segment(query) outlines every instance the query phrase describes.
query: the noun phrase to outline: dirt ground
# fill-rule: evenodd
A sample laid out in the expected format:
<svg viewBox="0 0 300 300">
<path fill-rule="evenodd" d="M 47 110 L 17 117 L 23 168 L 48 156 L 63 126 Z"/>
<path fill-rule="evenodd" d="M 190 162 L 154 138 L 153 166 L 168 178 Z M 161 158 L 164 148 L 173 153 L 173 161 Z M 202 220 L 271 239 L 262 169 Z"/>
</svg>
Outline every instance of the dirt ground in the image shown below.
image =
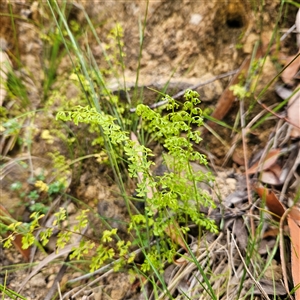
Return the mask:
<svg viewBox="0 0 300 300">
<path fill-rule="evenodd" d="M 146 1 L 81 1 L 68 1 L 69 19 L 86 26 L 86 20 L 83 7 L 95 25 L 96 32 L 104 48 L 112 45 L 109 33 L 118 21 L 124 31 L 124 45 L 125 83 L 122 77 L 108 76 L 109 87 L 116 93 L 134 87 L 138 68 L 141 28 L 147 10 L 147 18 L 139 76 L 139 89 L 143 91 L 144 102 L 150 105 L 158 100 L 157 95 L 146 87 L 161 90 L 168 83 L 167 93 L 174 95 L 187 88 L 239 68 L 245 59 L 251 55 L 256 42 L 261 38 L 264 44 L 271 40 L 280 6 L 280 1 L 266 0 L 263 9 L 253 6 L 250 1 L 235 0 L 225 1 L 188 1 L 184 0 L 162 1 L 150 1 L 148 7 Z M 0 0 L 1 13 L 12 11 L 18 17 L 14 19 L 15 32 L 10 17 L 1 16 L 0 37 L 0 45 L 3 51 L 7 53 L 19 78 L 25 82 L 29 103 L 25 111 L 38 110 L 44 106 L 43 91 L 43 81 L 48 74 L 44 72 L 45 56 L 48 50 L 42 28 L 49 26 L 50 19 L 46 11 L 47 3 L 42 1 L 11 1 L 9 6 L 5 0 Z M 18 145 L 9 138 L 1 137 L 2 154 L 12 162 L 9 166 L 3 159 L 5 175 L 1 179 L 1 204 L 11 211 L 23 221 L 28 219 L 28 213 L 24 207 L 18 206 L 18 196 L 10 191 L 7 186 L 16 181 L 24 181 L 25 189 L 30 190 L 30 183 L 26 184 L 26 178 L 30 177 L 30 170 L 20 168 L 19 164 L 13 163 L 13 159 L 17 158 L 27 163 L 32 155 L 34 172 L 38 173 L 41 167 L 51 170 L 51 164 L 44 154 L 48 152 L 70 156 L 66 143 L 59 136 L 45 137 L 45 131 L 55 123 L 55 113 L 60 100 L 55 98 L 45 111 L 36 111 L 34 122 L 27 121 L 23 126 L 31 130 L 22 130 L 22 135 L 31 134 L 32 142 L 30 149 Z M 67 191 L 71 197 L 53 200 L 66 207 L 71 218 L 76 216 L 78 203 L 72 203 L 72 196 L 93 208 L 96 212 L 110 220 L 113 227 L 126 237 L 126 228 L 125 223 L 128 219 L 126 207 L 112 178 L 111 171 L 95 162 L 95 158 L 89 158 L 77 164 L 67 176 L 69 185 Z M 206 134 L 200 148 L 208 157 L 217 177 L 216 181 L 221 195 L 225 198 L 244 184 L 241 177 L 245 169 L 238 164 L 242 159 L 242 144 L 238 145 L 233 153 L 226 157 L 234 141 L 230 130 L 220 126 L 215 129 L 224 141 L 226 145 L 210 133 Z M 78 292 L 74 299 L 144 299 L 138 287 L 138 282 L 132 283 L 127 272 L 105 274 L 102 278 L 98 278 L 97 286 L 88 286 L 84 280 L 74 293 Z M 28 273 L 22 257 L 14 248 L 6 249 L 0 247 L 0 270 L 15 265 L 12 272 L 0 274 L 0 283 L 15 291 L 26 280 Z M 61 267 L 60 263 L 47 265 L 26 283 L 21 292 L 26 299 L 44 299 L 55 282 L 56 277 Z M 75 98 L 79 93 L 79 89 L 68 77 L 72 65 L 66 54 L 58 63 L 55 80 L 52 89 L 58 89 L 69 99 Z M 231 75 L 197 88 L 202 102 L 200 108 L 213 110 L 218 100 L 229 83 Z M 277 121 L 273 119 L 258 130 L 249 139 L 249 155 L 264 147 L 271 132 Z M 89 31 L 77 41 L 83 46 L 88 45 L 100 69 L 110 69 L 103 57 L 101 48 Z M 272 57 L 268 56 L 256 90 L 257 95 L 278 73 L 281 67 Z M 279 29 L 283 33 L 294 24 L 297 9 L 290 6 L 285 18 L 279 22 Z M 62 275 L 60 286 L 70 280 L 83 275 L 76 264 Z M 261 100 L 268 106 L 280 102 L 272 84 Z M 233 127 L 239 107 L 235 101 L 223 121 Z M 296 53 L 292 34 L 286 38 L 281 51 L 287 54 Z M 10 109 L 12 116 L 16 116 L 20 108 L 7 95 L 1 105 Z M 91 139 L 77 129 L 70 127 L 78 132 L 87 155 L 93 153 L 89 148 Z M 41 261 L 56 249 L 50 244 L 45 252 L 37 251 L 33 261 Z M 94 223 L 88 234 L 95 235 L 103 229 L 95 217 L 91 217 Z M 256 107 L 251 113 L 250 118 L 258 113 L 260 108 Z M 134 185 L 131 181 L 127 188 L 134 193 Z M 65 134 L 65 128 L 51 128 Z M 51 181 L 53 175 L 50 170 L 46 180 Z M 69 289 L 61 291 L 66 300 Z M 79 266 L 87 272 L 89 264 L 84 265 Z M 137 99 L 133 99 L 130 108 L 134 108 Z M 20 56 L 19 66 L 13 58 Z"/>
</svg>

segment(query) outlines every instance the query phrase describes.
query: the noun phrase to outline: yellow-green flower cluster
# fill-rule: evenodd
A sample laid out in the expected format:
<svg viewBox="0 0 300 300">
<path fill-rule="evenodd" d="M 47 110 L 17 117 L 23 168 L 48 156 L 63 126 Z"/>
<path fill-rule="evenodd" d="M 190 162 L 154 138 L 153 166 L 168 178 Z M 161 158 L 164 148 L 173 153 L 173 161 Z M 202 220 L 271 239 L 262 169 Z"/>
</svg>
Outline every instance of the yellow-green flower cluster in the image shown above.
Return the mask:
<svg viewBox="0 0 300 300">
<path fill-rule="evenodd" d="M 48 192 L 49 188 L 49 186 L 45 183 L 42 181 L 40 180 L 35 182 L 35 187 L 39 189 L 41 193 L 42 192 Z"/>
</svg>

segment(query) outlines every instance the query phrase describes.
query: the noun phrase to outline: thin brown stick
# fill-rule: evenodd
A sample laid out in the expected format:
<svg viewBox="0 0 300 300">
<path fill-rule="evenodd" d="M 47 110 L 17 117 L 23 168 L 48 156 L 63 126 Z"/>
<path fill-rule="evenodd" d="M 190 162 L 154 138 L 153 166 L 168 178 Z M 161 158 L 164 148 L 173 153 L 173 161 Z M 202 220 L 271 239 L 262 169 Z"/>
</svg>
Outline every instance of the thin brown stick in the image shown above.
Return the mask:
<svg viewBox="0 0 300 300">
<path fill-rule="evenodd" d="M 247 163 L 248 161 L 246 137 L 246 128 L 244 127 L 242 127 L 242 140 L 243 150 L 245 165 L 246 182 L 247 188 L 248 202 L 251 207 L 250 210 L 250 219 L 251 233 L 253 238 L 255 234 L 255 226 L 253 216 L 253 208 L 252 203 L 253 203 L 252 199 L 251 188 L 250 179 L 248 173 L 248 167 Z"/>
<path fill-rule="evenodd" d="M 257 102 L 266 110 L 270 113 L 275 116 L 279 119 L 283 119 L 284 120 L 291 125 L 297 128 L 298 129 L 300 129 L 300 127 L 291 121 L 287 118 L 283 116 L 278 115 L 278 114 L 270 109 L 264 104 L 260 102 L 260 101 L 256 99 Z"/>
<path fill-rule="evenodd" d="M 230 71 L 216 76 L 208 80 L 189 87 L 188 88 L 183 90 L 172 96 L 173 99 L 177 99 L 185 94 L 185 93 L 188 89 L 193 90 L 200 87 L 204 86 L 213 82 L 219 79 L 225 78 L 236 74 L 239 70 L 240 69 L 235 69 L 237 70 Z M 164 101 L 160 101 L 149 106 L 151 109 L 157 108 L 164 105 L 168 103 L 168 100 L 162 100 Z M 132 108 L 131 107 L 130 112 L 135 112 L 136 110 L 136 108 Z"/>
<path fill-rule="evenodd" d="M 244 104 L 244 99 L 240 99 L 240 110 L 241 132 L 242 143 L 243 149 L 243 153 L 245 165 L 246 182 L 247 188 L 248 202 L 251 207 L 250 210 L 250 219 L 251 233 L 253 238 L 255 234 L 255 229 L 254 220 L 252 216 L 253 214 L 253 209 L 252 202 L 253 204 L 252 198 L 250 180 L 248 172 L 248 163 L 247 165 L 248 159 L 248 155 L 246 137 L 248 129 L 247 129 L 244 117 L 245 113 Z M 250 60 L 249 65 L 250 66 L 251 65 L 251 61 Z"/>
<path fill-rule="evenodd" d="M 195 85 L 189 87 L 188 89 L 192 90 L 206 85 L 211 83 L 219 79 L 225 78 L 229 76 L 234 75 L 239 71 L 239 69 L 235 69 L 237 70 L 230 71 L 216 76 L 206 81 L 201 83 L 201 82 Z M 187 89 L 183 90 L 184 91 L 179 92 L 173 96 L 171 97 L 174 99 L 176 99 L 184 95 Z"/>
</svg>

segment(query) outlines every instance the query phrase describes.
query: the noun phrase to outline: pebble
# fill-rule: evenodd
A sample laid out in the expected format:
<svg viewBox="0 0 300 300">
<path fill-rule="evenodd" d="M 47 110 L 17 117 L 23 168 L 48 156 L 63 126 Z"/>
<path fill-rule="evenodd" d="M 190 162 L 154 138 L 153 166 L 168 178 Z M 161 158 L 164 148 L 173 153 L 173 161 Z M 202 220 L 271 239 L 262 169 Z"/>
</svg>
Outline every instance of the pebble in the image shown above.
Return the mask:
<svg viewBox="0 0 300 300">
<path fill-rule="evenodd" d="M 48 290 L 50 288 L 51 288 L 57 275 L 58 274 L 51 274 L 48 278 L 48 282 L 46 286 Z"/>
<path fill-rule="evenodd" d="M 75 207 L 74 203 L 71 202 L 67 207 L 67 211 L 68 215 L 70 215 L 76 213 L 76 205 Z"/>
<path fill-rule="evenodd" d="M 30 283 L 29 286 L 32 287 L 38 287 L 42 288 L 42 287 L 46 286 L 45 277 L 42 273 L 38 273 L 37 275 L 32 278 L 29 282 Z"/>
<path fill-rule="evenodd" d="M 203 17 L 202 15 L 198 14 L 192 14 L 190 20 L 190 22 L 189 23 L 193 25 L 197 25 L 202 21 Z"/>
<path fill-rule="evenodd" d="M 232 178 L 226 178 L 226 183 L 231 191 L 234 191 L 236 189 L 236 185 L 237 183 L 236 179 Z"/>
</svg>

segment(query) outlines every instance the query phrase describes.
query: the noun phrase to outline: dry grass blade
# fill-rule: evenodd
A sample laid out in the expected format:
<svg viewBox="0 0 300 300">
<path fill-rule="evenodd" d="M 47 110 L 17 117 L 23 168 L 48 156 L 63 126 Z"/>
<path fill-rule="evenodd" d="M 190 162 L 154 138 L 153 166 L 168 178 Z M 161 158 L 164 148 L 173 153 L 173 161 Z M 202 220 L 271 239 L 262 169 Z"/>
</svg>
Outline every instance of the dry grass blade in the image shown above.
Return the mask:
<svg viewBox="0 0 300 300">
<path fill-rule="evenodd" d="M 228 86 L 224 91 L 218 100 L 216 107 L 214 111 L 211 116 L 213 118 L 218 120 L 222 120 L 227 114 L 232 106 L 234 102 L 236 97 L 234 95 L 232 90 L 230 90 L 230 87 L 234 85 L 239 83 L 241 79 L 239 78 L 249 71 L 248 70 L 250 65 L 251 59 L 250 57 L 245 59 L 240 68 L 238 73 L 235 74 L 231 80 Z M 208 121 L 207 124 L 212 128 L 216 125 L 212 121 Z"/>
<path fill-rule="evenodd" d="M 237 250 L 241 259 L 245 269 L 248 274 L 255 284 L 262 294 L 263 297 L 268 300 L 271 300 L 268 295 L 263 288 L 260 283 L 256 280 L 255 279 L 250 271 L 247 266 L 244 260 L 240 251 L 234 238 L 233 233 L 232 235 L 232 239 Z"/>
<path fill-rule="evenodd" d="M 175 290 L 179 288 L 183 289 L 184 287 L 183 282 L 187 281 L 187 277 L 198 278 L 193 284 L 194 286 L 197 282 L 201 281 L 202 276 L 198 274 L 197 266 L 195 262 L 189 258 L 184 259 L 190 263 L 184 265 L 174 274 L 173 278 L 169 279 L 169 283 L 167 289 L 171 294 L 175 292 Z M 220 242 L 224 236 L 221 232 L 220 235 L 207 247 L 199 249 L 198 245 L 194 243 L 194 248 L 192 245 L 191 248 L 193 253 L 202 253 L 199 255 L 197 255 L 196 259 L 199 264 L 204 271 L 208 267 L 207 274 L 208 274 L 211 267 L 209 263 L 214 254 L 218 250 L 220 246 Z M 169 299 L 166 293 L 162 293 L 158 299 L 161 300 L 165 300 Z M 191 284 L 188 289 L 187 293 L 190 293 L 192 284 Z M 203 288 L 203 292 L 207 297 L 207 293 L 206 295 Z M 198 291 L 195 287 L 194 291 Z M 189 279 L 189 281 L 194 279 Z"/>
<path fill-rule="evenodd" d="M 62 300 L 63 299 L 62 296 L 60 288 L 59 283 L 57 283 L 57 288 L 59 296 L 59 299 Z M 45 298 L 45 300 L 46 300 L 46 299 Z"/>
<path fill-rule="evenodd" d="M 111 274 L 114 272 L 113 268 L 103 274 L 98 277 L 87 284 L 85 284 L 79 287 L 76 287 L 71 291 L 65 294 L 64 295 L 63 299 L 77 299 L 74 297 L 78 297 L 81 294 L 85 292 L 87 289 L 87 287 L 90 287 L 97 283 L 102 279 L 110 274 Z"/>
</svg>

